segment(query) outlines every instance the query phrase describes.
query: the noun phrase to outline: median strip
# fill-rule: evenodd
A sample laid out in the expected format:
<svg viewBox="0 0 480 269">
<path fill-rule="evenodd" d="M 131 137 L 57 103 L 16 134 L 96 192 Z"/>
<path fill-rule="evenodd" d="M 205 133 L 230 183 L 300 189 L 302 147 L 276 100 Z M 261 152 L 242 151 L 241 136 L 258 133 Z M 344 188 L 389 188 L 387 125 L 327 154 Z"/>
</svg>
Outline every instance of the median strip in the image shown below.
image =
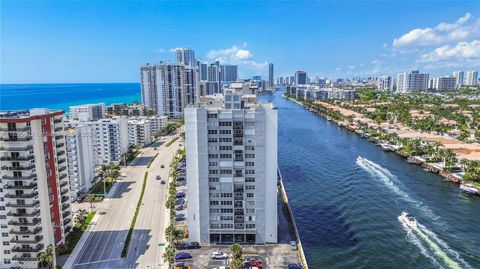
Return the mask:
<svg viewBox="0 0 480 269">
<path fill-rule="evenodd" d="M 140 196 L 138 201 L 137 204 L 136 208 L 130 227 L 126 238 L 124 246 L 122 250 L 121 257 L 124 258 L 127 256 L 128 249 L 131 238 L 135 225 L 136 221 L 142 202 L 146 186 L 148 174 L 148 172 L 145 172 L 143 183 Z"/>
</svg>

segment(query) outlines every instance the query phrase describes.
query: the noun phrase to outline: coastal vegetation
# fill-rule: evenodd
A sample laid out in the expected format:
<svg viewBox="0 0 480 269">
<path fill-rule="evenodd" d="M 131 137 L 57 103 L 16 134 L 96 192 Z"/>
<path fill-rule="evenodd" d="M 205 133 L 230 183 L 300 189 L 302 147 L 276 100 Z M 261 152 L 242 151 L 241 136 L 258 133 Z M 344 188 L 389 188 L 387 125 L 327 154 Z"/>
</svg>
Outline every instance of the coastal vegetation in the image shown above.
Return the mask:
<svg viewBox="0 0 480 269">
<path fill-rule="evenodd" d="M 71 232 L 67 235 L 64 243 L 56 247 L 56 255 L 67 255 L 71 253 L 86 230 L 96 213 L 95 211 L 88 212 L 88 215 L 86 211 L 80 211 L 75 221 L 75 224 Z"/>
</svg>

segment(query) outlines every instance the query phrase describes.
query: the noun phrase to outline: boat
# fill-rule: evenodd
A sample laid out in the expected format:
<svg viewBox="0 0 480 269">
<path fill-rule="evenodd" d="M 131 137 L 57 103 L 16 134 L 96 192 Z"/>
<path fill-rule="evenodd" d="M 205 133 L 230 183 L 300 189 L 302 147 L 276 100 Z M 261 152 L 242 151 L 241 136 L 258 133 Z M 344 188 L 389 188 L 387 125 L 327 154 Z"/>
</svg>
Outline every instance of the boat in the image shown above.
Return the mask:
<svg viewBox="0 0 480 269">
<path fill-rule="evenodd" d="M 464 192 L 475 195 L 480 195 L 479 189 L 472 184 L 466 183 L 464 183 L 460 185 L 460 189 Z"/>
<path fill-rule="evenodd" d="M 357 161 L 362 161 L 366 160 L 364 157 L 360 156 L 358 156 L 357 159 Z"/>
<path fill-rule="evenodd" d="M 384 151 L 394 151 L 393 147 L 389 144 L 387 143 L 381 143 L 379 144 Z"/>
<path fill-rule="evenodd" d="M 400 216 L 404 223 L 411 228 L 414 228 L 418 226 L 418 224 L 414 216 L 410 214 L 404 211 L 403 211 Z"/>
<path fill-rule="evenodd" d="M 407 162 L 412 164 L 416 164 L 418 162 L 412 157 L 408 157 Z"/>
</svg>

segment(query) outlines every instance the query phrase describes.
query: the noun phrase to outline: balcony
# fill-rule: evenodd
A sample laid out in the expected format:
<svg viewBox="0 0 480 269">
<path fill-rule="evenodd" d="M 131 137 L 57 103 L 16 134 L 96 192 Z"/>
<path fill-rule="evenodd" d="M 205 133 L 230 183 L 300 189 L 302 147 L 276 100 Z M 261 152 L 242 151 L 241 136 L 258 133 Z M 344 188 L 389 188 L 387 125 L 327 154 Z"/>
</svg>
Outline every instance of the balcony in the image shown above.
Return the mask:
<svg viewBox="0 0 480 269">
<path fill-rule="evenodd" d="M 57 124 L 62 122 L 62 120 L 60 117 L 59 119 L 55 119 L 53 120 L 54 124 Z"/>
<path fill-rule="evenodd" d="M 20 198 L 18 199 L 27 198 L 34 198 L 38 196 L 38 192 L 35 191 L 30 193 L 16 194 L 7 194 L 6 193 L 5 198 Z"/>
<path fill-rule="evenodd" d="M 61 199 L 62 204 L 63 203 L 67 202 L 70 198 L 67 196 L 62 196 Z"/>
<path fill-rule="evenodd" d="M 21 235 L 35 235 L 39 234 L 42 230 L 42 228 L 40 227 L 36 227 L 35 229 L 27 230 L 21 230 L 23 231 L 17 230 L 13 230 L 13 229 L 9 231 L 10 234 Z"/>
<path fill-rule="evenodd" d="M 3 132 L 22 132 L 29 131 L 31 129 L 30 126 L 24 126 L 24 127 L 8 128 L 0 128 L 0 131 Z"/>
<path fill-rule="evenodd" d="M 235 194 L 234 199 L 235 200 L 243 200 L 243 194 Z"/>
<path fill-rule="evenodd" d="M 67 168 L 67 166 L 63 166 L 59 168 L 58 171 L 58 172 L 62 172 L 66 170 Z M 65 162 L 65 160 L 60 161 L 58 162 L 59 164 Z"/>
<path fill-rule="evenodd" d="M 57 143 L 56 146 L 56 148 L 59 148 L 64 146 L 66 144 L 62 143 Z"/>
<path fill-rule="evenodd" d="M 64 139 L 64 135 L 56 135 L 55 138 L 55 140 L 59 140 Z"/>
<path fill-rule="evenodd" d="M 14 157 L 12 156 L 5 155 L 0 157 L 0 161 L 29 161 L 34 159 L 34 157 L 33 155 L 23 156 Z"/>
<path fill-rule="evenodd" d="M 34 166 L 36 165 L 19 166 L 9 166 L 5 165 L 0 168 L 3 170 L 9 171 L 12 170 L 30 170 L 36 167 Z"/>
<path fill-rule="evenodd" d="M 10 243 L 19 244 L 36 244 L 42 241 L 43 240 L 43 236 L 39 235 L 40 236 L 34 236 L 36 237 L 29 239 L 31 238 L 17 239 L 12 239 L 11 238 Z"/>
<path fill-rule="evenodd" d="M 31 180 L 37 177 L 36 176 L 35 174 L 29 174 L 31 175 L 19 176 L 15 176 L 5 175 L 1 178 L 3 179 L 6 180 L 13 180 L 17 181 L 24 180 Z"/>
<path fill-rule="evenodd" d="M 26 145 L 24 146 L 4 146 L 0 147 L 0 151 L 28 151 L 33 149 L 33 145 Z"/>
<path fill-rule="evenodd" d="M 61 180 L 66 179 L 67 178 L 67 174 L 66 173 L 62 174 L 59 178 Z"/>
<path fill-rule="evenodd" d="M 71 215 L 71 211 L 65 211 L 62 213 L 62 217 L 65 218 L 70 216 Z"/>
<path fill-rule="evenodd" d="M 14 261 L 25 262 L 29 262 L 36 261 L 38 260 L 34 257 L 28 256 L 15 256 L 11 259 Z"/>
<path fill-rule="evenodd" d="M 19 213 L 9 212 L 8 211 L 7 216 L 18 217 L 36 217 L 40 215 L 40 210 L 36 209 L 29 213 Z"/>
<path fill-rule="evenodd" d="M 27 136 L 20 136 L 22 137 L 16 136 L 4 136 L 0 137 L 0 141 L 10 142 L 21 141 L 30 141 L 31 139 L 30 135 L 25 135 Z"/>
<path fill-rule="evenodd" d="M 243 208 L 243 201 L 235 201 L 234 204 L 234 208 Z"/>
<path fill-rule="evenodd" d="M 70 203 L 63 203 L 62 206 L 62 211 L 66 211 L 69 207 L 70 209 Z"/>
<path fill-rule="evenodd" d="M 60 127 L 55 127 L 54 130 L 56 132 L 60 132 L 64 130 L 63 127 L 64 126 L 58 126 Z"/>
<path fill-rule="evenodd" d="M 62 188 L 60 193 L 62 194 L 60 195 L 64 195 L 68 194 L 69 190 L 68 188 Z"/>
<path fill-rule="evenodd" d="M 41 222 L 40 219 L 36 218 L 35 218 L 30 222 L 11 221 L 8 222 L 8 225 L 23 226 L 35 226 Z"/>
<path fill-rule="evenodd" d="M 13 247 L 11 251 L 14 252 L 38 252 L 42 250 L 44 245 L 42 244 L 38 244 L 34 247 Z"/>
<path fill-rule="evenodd" d="M 36 201 L 32 203 L 17 204 L 9 203 L 6 204 L 6 207 L 20 208 L 33 207 L 37 206 L 39 205 L 39 201 Z"/>
<path fill-rule="evenodd" d="M 64 226 L 68 226 L 69 223 L 71 223 L 71 219 L 72 218 L 68 217 L 64 219 L 63 224 Z"/>
<path fill-rule="evenodd" d="M 57 154 L 57 156 L 60 156 L 65 154 L 65 152 L 63 149 L 62 151 L 58 151 Z"/>
<path fill-rule="evenodd" d="M 32 189 L 37 187 L 37 183 L 35 182 L 31 182 L 33 183 L 22 185 L 11 185 L 13 184 L 8 185 L 4 185 L 4 189 Z"/>
</svg>

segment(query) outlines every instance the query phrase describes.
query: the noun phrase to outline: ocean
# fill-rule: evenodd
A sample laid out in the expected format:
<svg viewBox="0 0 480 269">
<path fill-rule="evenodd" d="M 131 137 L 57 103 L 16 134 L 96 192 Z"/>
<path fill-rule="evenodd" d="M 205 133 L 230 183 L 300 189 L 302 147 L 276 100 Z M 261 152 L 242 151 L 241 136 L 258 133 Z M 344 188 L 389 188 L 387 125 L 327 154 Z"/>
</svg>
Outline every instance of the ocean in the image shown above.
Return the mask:
<svg viewBox="0 0 480 269">
<path fill-rule="evenodd" d="M 33 108 L 39 108 L 62 109 L 68 111 L 69 106 L 81 104 L 103 102 L 107 105 L 114 103 L 130 103 L 136 101 L 141 102 L 140 83 L 111 83 L 69 84 L 59 83 L 57 84 L 0 84 L 0 110 L 23 110 Z"/>
</svg>

